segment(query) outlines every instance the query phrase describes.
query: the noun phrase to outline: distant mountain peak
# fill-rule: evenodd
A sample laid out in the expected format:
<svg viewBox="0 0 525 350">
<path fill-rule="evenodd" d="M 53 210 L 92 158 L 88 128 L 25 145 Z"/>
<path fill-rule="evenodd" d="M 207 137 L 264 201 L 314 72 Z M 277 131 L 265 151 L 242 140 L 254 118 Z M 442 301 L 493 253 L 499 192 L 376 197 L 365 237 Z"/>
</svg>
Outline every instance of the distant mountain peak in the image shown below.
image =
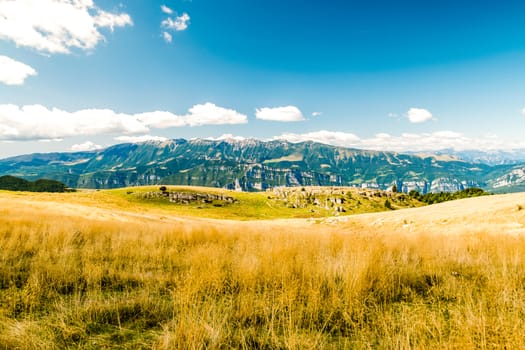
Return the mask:
<svg viewBox="0 0 525 350">
<path fill-rule="evenodd" d="M 481 159 L 482 153 L 455 153 L 428 152 L 413 154 L 379 151 L 372 151 L 337 147 L 310 141 L 294 143 L 284 140 L 263 140 L 225 136 L 217 139 L 192 139 L 152 140 L 139 143 L 120 144 L 92 152 L 58 153 L 24 155 L 0 160 L 0 175 L 13 175 L 32 180 L 45 177 L 66 183 L 69 187 L 100 188 L 110 188 L 139 185 L 166 184 L 192 185 L 241 189 L 247 191 L 258 191 L 280 186 L 347 186 L 365 188 L 389 189 L 395 184 L 402 191 L 416 190 L 422 193 L 460 190 L 471 187 L 480 187 L 490 191 L 516 191 L 525 186 L 522 174 L 525 163 L 499 164 L 465 160 L 465 154 Z"/>
</svg>

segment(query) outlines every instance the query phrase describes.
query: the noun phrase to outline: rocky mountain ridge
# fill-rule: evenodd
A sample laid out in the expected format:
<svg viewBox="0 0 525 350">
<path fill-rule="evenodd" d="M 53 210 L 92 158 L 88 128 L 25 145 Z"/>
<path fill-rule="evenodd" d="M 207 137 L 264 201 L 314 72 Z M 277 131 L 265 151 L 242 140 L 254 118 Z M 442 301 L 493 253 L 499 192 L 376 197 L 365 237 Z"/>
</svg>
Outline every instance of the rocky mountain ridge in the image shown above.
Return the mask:
<svg viewBox="0 0 525 350">
<path fill-rule="evenodd" d="M 86 152 L 35 154 L 19 156 L 0 160 L 0 175 L 8 174 L 29 179 L 46 178 L 58 180 L 73 188 L 115 188 L 128 186 L 166 184 L 218 187 L 247 191 L 261 191 L 281 186 L 347 186 L 374 189 L 389 189 L 395 184 L 400 191 L 407 192 L 414 190 L 422 193 L 446 191 L 451 192 L 473 187 L 478 187 L 491 191 L 507 192 L 518 191 L 525 187 L 525 167 L 524 163 L 493 165 L 467 161 L 441 155 L 413 155 L 390 152 L 359 150 L 333 146 L 312 142 L 292 143 L 280 140 L 266 142 L 254 139 L 238 140 L 175 139 L 161 142 L 149 142 L 134 144 L 120 144 L 101 150 Z"/>
</svg>

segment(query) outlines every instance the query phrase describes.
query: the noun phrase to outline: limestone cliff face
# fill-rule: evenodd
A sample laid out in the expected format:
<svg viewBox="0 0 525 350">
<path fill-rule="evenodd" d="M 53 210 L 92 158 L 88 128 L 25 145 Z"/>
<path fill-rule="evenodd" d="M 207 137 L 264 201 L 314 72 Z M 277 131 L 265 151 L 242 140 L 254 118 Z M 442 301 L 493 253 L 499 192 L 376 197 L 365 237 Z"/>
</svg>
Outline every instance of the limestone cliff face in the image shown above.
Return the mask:
<svg viewBox="0 0 525 350">
<path fill-rule="evenodd" d="M 284 141 L 234 140 L 190 140 L 178 139 L 162 142 L 148 142 L 137 144 L 123 144 L 92 152 L 37 154 L 27 155 L 0 160 L 0 175 L 9 174 L 29 179 L 48 178 L 61 181 L 72 187 L 85 188 L 114 188 L 128 186 L 161 184 L 211 186 L 247 191 L 261 191 L 280 186 L 349 186 L 373 189 L 389 189 L 395 184 L 403 192 L 416 190 L 422 193 L 443 191 L 450 192 L 472 187 L 510 191 L 525 184 L 525 177 L 521 176 L 519 164 L 505 165 L 492 165 L 462 161 L 452 157 L 409 155 L 390 152 L 367 151 L 330 146 L 313 142 L 293 143 Z"/>
</svg>

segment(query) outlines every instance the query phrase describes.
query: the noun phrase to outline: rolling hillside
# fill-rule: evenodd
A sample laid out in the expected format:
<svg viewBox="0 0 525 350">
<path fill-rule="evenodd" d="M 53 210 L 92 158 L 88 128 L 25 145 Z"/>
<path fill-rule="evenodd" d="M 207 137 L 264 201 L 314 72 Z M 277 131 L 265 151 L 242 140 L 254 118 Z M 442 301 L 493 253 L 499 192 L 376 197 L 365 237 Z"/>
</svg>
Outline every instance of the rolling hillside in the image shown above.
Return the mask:
<svg viewBox="0 0 525 350">
<path fill-rule="evenodd" d="M 0 192 L 6 197 L 31 200 L 33 205 L 38 202 L 45 201 L 53 203 L 58 207 L 67 202 L 67 207 L 76 206 L 79 212 L 89 212 L 90 207 L 98 208 L 95 212 L 100 213 L 100 208 L 117 212 L 152 213 L 152 215 L 241 220 L 260 220 L 292 218 L 321 218 L 363 213 L 386 211 L 423 206 L 425 204 L 405 194 L 343 187 L 339 188 L 334 187 L 278 188 L 273 191 L 249 193 L 213 188 L 178 186 L 163 186 L 161 191 L 157 185 L 98 191 L 84 190 L 73 193 L 54 194 L 48 193 L 44 194 Z"/>
<path fill-rule="evenodd" d="M 486 346 L 520 348 L 523 343 L 525 302 L 525 240 L 525 193 L 480 197 L 409 209 L 335 217 L 244 220 L 223 206 L 229 216 L 204 215 L 208 208 L 184 210 L 182 204 L 152 201 L 142 196 L 156 189 L 145 187 L 141 193 L 127 193 L 136 189 L 50 194 L 0 191 L 0 226 L 3 233 L 0 239 L 0 345 L 8 349 L 105 348 L 137 349 L 210 348 L 272 348 L 292 349 L 445 348 L 472 349 Z M 247 212 L 265 214 L 272 213 L 256 204 L 263 193 L 237 193 Z M 235 193 L 186 187 L 166 190 L 172 192 L 216 195 L 228 203 Z"/>
</svg>

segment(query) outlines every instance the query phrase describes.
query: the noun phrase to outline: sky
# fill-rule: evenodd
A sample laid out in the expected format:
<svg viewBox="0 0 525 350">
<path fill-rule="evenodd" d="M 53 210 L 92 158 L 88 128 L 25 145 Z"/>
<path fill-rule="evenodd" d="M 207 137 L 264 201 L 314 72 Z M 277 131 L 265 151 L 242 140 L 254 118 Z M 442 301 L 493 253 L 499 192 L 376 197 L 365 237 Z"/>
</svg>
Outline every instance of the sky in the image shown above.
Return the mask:
<svg viewBox="0 0 525 350">
<path fill-rule="evenodd" d="M 255 138 L 263 140 L 284 139 L 294 142 L 310 140 L 346 147 L 404 152 L 447 149 L 508 150 L 525 148 L 525 5 L 524 1 L 450 0 L 323 0 L 0 0 L 0 158 L 27 153 L 94 150 L 119 143 L 182 138 Z"/>
</svg>

